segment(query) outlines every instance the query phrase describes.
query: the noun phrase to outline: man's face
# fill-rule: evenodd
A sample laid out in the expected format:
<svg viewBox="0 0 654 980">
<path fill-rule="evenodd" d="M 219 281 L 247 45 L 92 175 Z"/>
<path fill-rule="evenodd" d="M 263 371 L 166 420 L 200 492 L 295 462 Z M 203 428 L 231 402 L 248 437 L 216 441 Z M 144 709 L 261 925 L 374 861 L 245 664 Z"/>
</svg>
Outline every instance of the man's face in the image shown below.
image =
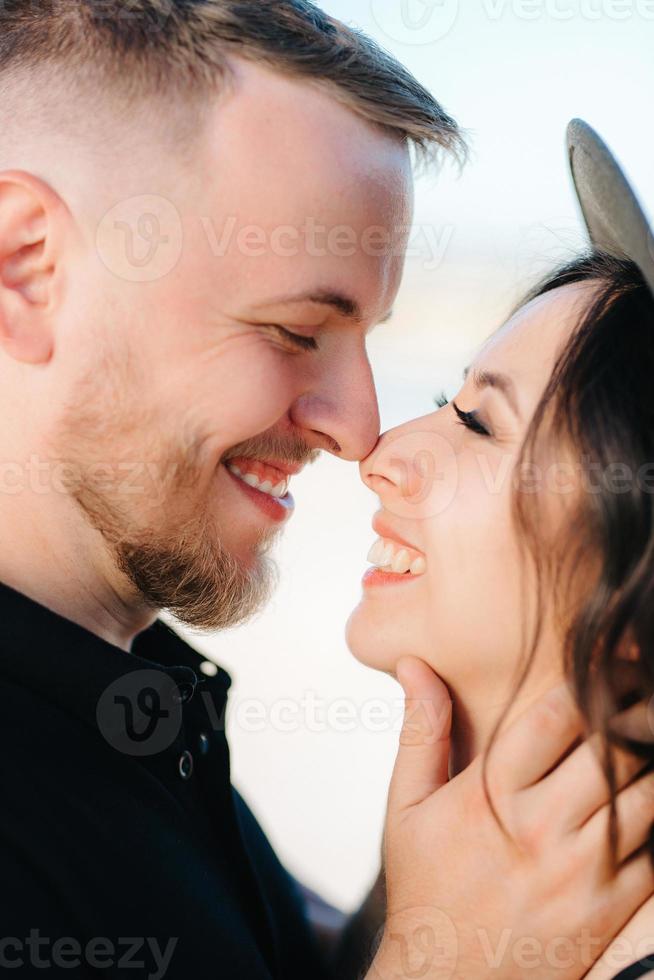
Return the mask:
<svg viewBox="0 0 654 980">
<path fill-rule="evenodd" d="M 355 461 L 370 453 L 379 435 L 378 409 L 365 347 L 366 333 L 389 314 L 399 285 L 412 208 L 412 185 L 408 150 L 387 134 L 376 130 L 318 89 L 238 61 L 235 89 L 208 109 L 199 151 L 185 164 L 160 162 L 161 173 L 153 189 L 131 177 L 123 192 L 126 200 L 138 190 L 170 200 L 180 217 L 184 241 L 175 268 L 151 281 L 135 282 L 133 254 L 122 237 L 126 257 L 107 260 L 107 246 L 94 250 L 80 276 L 83 301 L 73 312 L 74 326 L 64 339 L 77 366 L 50 436 L 58 454 L 85 475 L 71 491 L 138 593 L 157 608 L 168 608 L 189 625 L 215 629 L 239 622 L 263 602 L 271 575 L 264 551 L 292 511 L 292 497 L 285 496 L 287 477 L 325 450 Z M 130 487 L 97 479 L 99 465 L 134 469 Z M 171 232 L 163 220 L 158 234 Z"/>
</svg>

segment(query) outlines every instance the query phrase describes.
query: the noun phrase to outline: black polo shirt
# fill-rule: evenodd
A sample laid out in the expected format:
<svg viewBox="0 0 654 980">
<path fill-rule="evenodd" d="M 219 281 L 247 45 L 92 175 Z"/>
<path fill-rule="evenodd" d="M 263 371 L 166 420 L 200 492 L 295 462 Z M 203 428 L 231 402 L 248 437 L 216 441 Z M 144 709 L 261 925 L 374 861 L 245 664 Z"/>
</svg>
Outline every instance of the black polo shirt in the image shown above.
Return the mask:
<svg viewBox="0 0 654 980">
<path fill-rule="evenodd" d="M 136 637 L 129 654 L 6 585 L 0 583 L 0 869 L 0 969 L 31 975 L 179 978 L 186 980 L 261 980 L 324 977 L 323 969 L 297 886 L 279 862 L 253 816 L 230 782 L 229 752 L 223 725 L 230 678 L 222 669 L 212 678 L 201 671 L 202 656 L 160 619 Z"/>
</svg>

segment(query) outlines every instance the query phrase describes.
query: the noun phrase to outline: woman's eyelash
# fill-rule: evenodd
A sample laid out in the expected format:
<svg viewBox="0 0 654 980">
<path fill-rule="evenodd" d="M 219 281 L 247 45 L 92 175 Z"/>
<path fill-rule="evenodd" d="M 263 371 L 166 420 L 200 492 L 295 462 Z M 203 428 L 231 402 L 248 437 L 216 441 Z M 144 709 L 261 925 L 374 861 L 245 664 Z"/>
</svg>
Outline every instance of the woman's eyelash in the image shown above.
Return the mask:
<svg viewBox="0 0 654 980">
<path fill-rule="evenodd" d="M 464 412 L 453 402 L 451 402 L 460 423 L 470 430 L 481 436 L 490 436 L 491 434 L 485 426 L 481 423 L 476 412 Z"/>
<path fill-rule="evenodd" d="M 313 337 L 309 337 L 295 333 L 279 325 L 274 324 L 270 324 L 269 327 L 274 330 L 295 346 L 307 351 L 318 349 L 318 341 Z"/>
<path fill-rule="evenodd" d="M 490 436 L 491 434 L 485 426 L 481 423 L 476 412 L 464 412 L 452 401 L 452 406 L 458 418 L 459 422 L 475 433 L 484 436 Z M 439 395 L 434 397 L 434 402 L 438 408 L 443 408 L 451 403 L 444 392 Z"/>
</svg>

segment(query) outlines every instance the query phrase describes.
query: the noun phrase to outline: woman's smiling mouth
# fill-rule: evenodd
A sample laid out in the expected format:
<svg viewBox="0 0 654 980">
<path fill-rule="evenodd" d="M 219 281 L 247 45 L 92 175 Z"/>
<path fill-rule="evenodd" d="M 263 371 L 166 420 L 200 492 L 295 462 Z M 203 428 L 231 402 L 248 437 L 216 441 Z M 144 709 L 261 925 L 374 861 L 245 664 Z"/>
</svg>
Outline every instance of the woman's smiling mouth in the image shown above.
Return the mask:
<svg viewBox="0 0 654 980">
<path fill-rule="evenodd" d="M 366 560 L 376 567 L 382 570 L 400 575 L 409 574 L 415 576 L 422 575 L 426 570 L 426 559 L 413 549 L 408 548 L 397 542 L 384 538 L 378 538 L 371 548 Z"/>
<path fill-rule="evenodd" d="M 373 529 L 380 535 L 370 549 L 367 559 L 373 566 L 364 574 L 363 586 L 392 584 L 414 580 L 426 572 L 427 565 L 425 556 L 394 532 L 387 523 L 380 512 L 373 520 Z"/>
</svg>

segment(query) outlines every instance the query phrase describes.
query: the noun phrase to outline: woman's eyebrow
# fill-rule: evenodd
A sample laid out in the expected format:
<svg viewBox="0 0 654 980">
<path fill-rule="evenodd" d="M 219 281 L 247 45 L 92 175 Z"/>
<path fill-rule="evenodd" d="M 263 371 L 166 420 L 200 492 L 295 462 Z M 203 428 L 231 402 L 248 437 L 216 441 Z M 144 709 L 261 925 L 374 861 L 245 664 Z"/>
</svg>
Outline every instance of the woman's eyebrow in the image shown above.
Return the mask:
<svg viewBox="0 0 654 980">
<path fill-rule="evenodd" d="M 510 407 L 519 420 L 521 416 L 517 402 L 515 385 L 512 379 L 508 375 L 497 372 L 485 370 L 472 371 L 472 378 L 474 386 L 477 390 L 481 390 L 487 387 L 495 388 L 503 393 Z M 466 368 L 463 373 L 464 381 L 470 373 L 470 368 Z"/>
</svg>

